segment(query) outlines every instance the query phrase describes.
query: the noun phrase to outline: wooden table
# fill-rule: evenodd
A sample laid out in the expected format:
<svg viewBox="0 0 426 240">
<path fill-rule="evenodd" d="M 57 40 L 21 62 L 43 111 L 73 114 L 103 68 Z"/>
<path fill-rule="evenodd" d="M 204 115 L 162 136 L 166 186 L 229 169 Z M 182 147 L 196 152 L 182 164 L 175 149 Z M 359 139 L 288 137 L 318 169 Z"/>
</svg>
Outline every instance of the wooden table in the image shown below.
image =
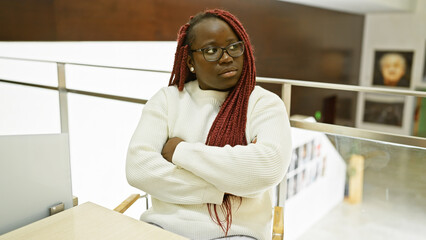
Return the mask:
<svg viewBox="0 0 426 240">
<path fill-rule="evenodd" d="M 181 240 L 188 239 L 141 221 L 129 217 L 90 202 L 80 205 L 69 209 L 65 211 L 43 219 L 0 236 L 0 240 L 10 240 L 14 239 L 25 240 L 68 240 L 91 239 L 103 239 L 101 240 L 118 239 L 122 240 L 131 239 L 171 239 Z"/>
</svg>

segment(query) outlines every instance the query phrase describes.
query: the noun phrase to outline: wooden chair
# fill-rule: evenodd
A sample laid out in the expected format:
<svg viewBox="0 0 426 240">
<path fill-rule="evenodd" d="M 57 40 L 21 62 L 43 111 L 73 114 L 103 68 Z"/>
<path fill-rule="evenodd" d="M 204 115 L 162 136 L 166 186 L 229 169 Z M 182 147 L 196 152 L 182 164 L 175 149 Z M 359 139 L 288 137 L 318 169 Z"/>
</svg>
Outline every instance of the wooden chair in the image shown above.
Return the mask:
<svg viewBox="0 0 426 240">
<path fill-rule="evenodd" d="M 276 206 L 274 209 L 273 223 L 272 240 L 283 240 L 284 233 L 283 218 L 283 209 L 282 207 Z M 146 198 L 146 201 L 148 201 L 148 196 L 147 194 L 140 196 L 140 194 L 132 194 L 113 210 L 116 211 L 120 213 L 124 213 L 130 206 L 140 198 Z M 148 202 L 147 203 L 147 208 L 148 206 Z"/>
</svg>

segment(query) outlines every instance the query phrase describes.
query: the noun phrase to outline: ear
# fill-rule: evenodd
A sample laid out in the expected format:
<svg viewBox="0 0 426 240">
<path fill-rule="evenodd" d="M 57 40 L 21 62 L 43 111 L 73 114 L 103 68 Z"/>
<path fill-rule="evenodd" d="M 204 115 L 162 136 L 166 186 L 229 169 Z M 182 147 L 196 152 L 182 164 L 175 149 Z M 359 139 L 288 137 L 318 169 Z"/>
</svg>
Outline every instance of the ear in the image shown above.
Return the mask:
<svg viewBox="0 0 426 240">
<path fill-rule="evenodd" d="M 188 54 L 186 64 L 187 62 L 187 66 L 190 70 L 191 67 L 194 67 L 193 61 L 192 57 Z"/>
</svg>

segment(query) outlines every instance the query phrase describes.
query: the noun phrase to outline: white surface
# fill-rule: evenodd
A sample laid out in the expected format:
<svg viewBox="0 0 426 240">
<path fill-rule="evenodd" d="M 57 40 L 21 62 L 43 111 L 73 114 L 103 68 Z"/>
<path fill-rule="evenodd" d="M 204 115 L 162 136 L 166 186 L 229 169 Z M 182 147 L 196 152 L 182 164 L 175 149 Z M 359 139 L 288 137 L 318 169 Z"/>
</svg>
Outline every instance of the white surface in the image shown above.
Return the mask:
<svg viewBox="0 0 426 240">
<path fill-rule="evenodd" d="M 0 56 L 5 57 L 23 58 L 30 59 L 89 64 L 112 66 L 118 67 L 141 68 L 155 70 L 160 70 L 171 71 L 173 64 L 176 47 L 176 42 L 172 41 L 151 42 L 147 41 L 135 42 L 96 42 L 91 42 L 0 42 Z"/>
<path fill-rule="evenodd" d="M 0 59 L 0 79 L 16 81 L 27 83 L 31 83 L 56 87 L 58 86 L 57 75 L 57 68 L 56 64 L 52 63 L 26 61 L 10 60 Z M 1 41 L 0 44 L 1 47 Z"/>
<path fill-rule="evenodd" d="M 167 86 L 170 78 L 170 73 L 161 73 L 138 71 L 129 70 L 111 69 L 94 67 L 90 67 L 71 65 L 66 65 L 66 76 L 67 88 L 72 89 L 101 93 L 121 96 L 149 100 L 155 92 L 156 92 L 162 87 Z"/>
<path fill-rule="evenodd" d="M 43 218 L 49 216 L 49 208 L 61 202 L 65 204 L 65 209 L 72 207 L 71 176 L 70 171 L 68 134 L 52 134 L 50 135 L 31 135 L 9 136 L 0 136 L 0 186 L 1 198 L 0 211 L 1 215 L 0 220 L 0 235 L 4 233 L 38 220 Z"/>
<path fill-rule="evenodd" d="M 5 83 L 0 83 L 0 135 L 36 134 L 61 133 L 59 106 L 59 93 L 55 90 L 42 89 Z"/>
<path fill-rule="evenodd" d="M 173 64 L 176 42 L 172 41 L 163 41 L 161 42 L 0 42 L 0 57 L 20 58 L 38 60 L 97 65 L 166 71 L 171 72 Z M 149 99 L 160 87 L 167 86 L 170 78 L 170 73 L 159 73 L 128 70 L 112 69 L 66 64 L 65 68 L 67 88 L 141 99 Z M 50 63 L 4 59 L 0 58 L 0 79 L 53 86 L 57 86 L 57 67 L 55 63 Z"/>
<path fill-rule="evenodd" d="M 412 11 L 415 5 L 417 0 L 280 0 L 283 1 L 290 2 L 305 5 L 322 8 L 339 11 L 361 14 L 377 12 L 397 12 Z"/>
<path fill-rule="evenodd" d="M 130 186 L 127 182 L 125 172 L 125 167 L 128 145 L 138 122 L 142 111 L 143 105 L 74 94 L 68 94 L 69 114 L 69 119 L 71 163 L 74 196 L 78 196 L 80 203 L 90 201 L 113 210 L 117 206 L 131 194 L 136 193 L 144 194 L 139 190 Z M 133 208 L 126 211 L 126 214 L 138 219 L 145 207 L 141 205 L 141 208 Z M 144 201 L 140 200 L 138 202 L 143 205 Z"/>
</svg>

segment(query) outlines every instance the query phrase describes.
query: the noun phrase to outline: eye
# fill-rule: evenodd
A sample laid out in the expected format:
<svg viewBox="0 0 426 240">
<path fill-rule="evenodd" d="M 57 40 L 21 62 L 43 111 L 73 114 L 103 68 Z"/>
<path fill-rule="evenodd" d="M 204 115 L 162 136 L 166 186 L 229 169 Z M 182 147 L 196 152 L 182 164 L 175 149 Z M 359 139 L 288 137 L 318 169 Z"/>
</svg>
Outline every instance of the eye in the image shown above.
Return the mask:
<svg viewBox="0 0 426 240">
<path fill-rule="evenodd" d="M 227 50 L 235 53 L 239 53 L 242 49 L 242 44 L 238 42 L 236 43 L 235 43 L 231 45 L 229 45 L 229 48 L 228 46 Z"/>
<path fill-rule="evenodd" d="M 217 53 L 218 49 L 214 47 L 209 47 L 211 48 L 207 48 L 204 50 L 205 54 L 213 55 L 213 54 Z"/>
</svg>

